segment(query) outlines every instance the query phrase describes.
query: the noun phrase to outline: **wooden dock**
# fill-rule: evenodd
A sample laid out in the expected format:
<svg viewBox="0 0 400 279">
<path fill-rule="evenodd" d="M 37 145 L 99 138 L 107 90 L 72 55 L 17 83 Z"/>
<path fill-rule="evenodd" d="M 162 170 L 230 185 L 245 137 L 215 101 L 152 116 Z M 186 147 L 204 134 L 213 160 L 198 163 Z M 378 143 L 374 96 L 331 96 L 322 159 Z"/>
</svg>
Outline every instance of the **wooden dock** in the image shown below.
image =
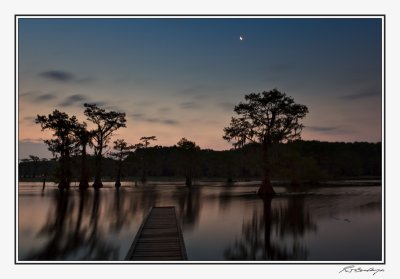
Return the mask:
<svg viewBox="0 0 400 279">
<path fill-rule="evenodd" d="M 182 261 L 187 260 L 186 250 L 181 229 L 178 223 L 175 211 L 175 207 L 153 207 L 152 208 L 140 227 L 134 240 L 129 250 L 125 260 L 130 261 Z"/>
</svg>

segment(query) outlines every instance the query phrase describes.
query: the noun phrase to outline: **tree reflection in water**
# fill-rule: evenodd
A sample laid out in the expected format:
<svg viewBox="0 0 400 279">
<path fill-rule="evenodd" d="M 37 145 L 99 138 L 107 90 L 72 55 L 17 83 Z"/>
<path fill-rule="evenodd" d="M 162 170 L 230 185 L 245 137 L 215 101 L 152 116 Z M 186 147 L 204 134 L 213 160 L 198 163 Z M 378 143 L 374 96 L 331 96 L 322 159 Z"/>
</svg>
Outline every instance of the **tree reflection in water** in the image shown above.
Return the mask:
<svg viewBox="0 0 400 279">
<path fill-rule="evenodd" d="M 182 223 L 182 230 L 193 230 L 198 222 L 199 217 L 201 209 L 201 202 L 204 197 L 200 197 L 201 195 L 201 189 L 197 187 L 193 186 L 191 187 L 182 189 L 180 188 L 175 192 L 174 197 L 177 198 L 177 214 L 178 218 Z"/>
<path fill-rule="evenodd" d="M 51 207 L 48 216 L 48 221 L 40 231 L 38 235 L 46 237 L 46 242 L 38 251 L 34 251 L 27 255 L 26 260 L 50 260 L 54 261 L 61 260 L 106 260 L 115 259 L 118 249 L 106 241 L 106 237 L 103 232 L 98 230 L 98 226 L 100 214 L 99 210 L 101 201 L 101 196 L 100 191 L 94 191 L 93 197 L 88 191 L 81 191 L 79 194 L 79 203 L 78 210 L 75 215 L 73 194 L 69 191 L 56 191 L 53 196 L 53 203 L 54 207 Z M 85 211 L 90 210 L 90 202 L 92 206 L 89 222 L 85 222 L 84 217 L 89 215 Z"/>
<path fill-rule="evenodd" d="M 123 213 L 124 207 L 124 202 L 123 197 L 124 195 L 121 196 L 121 191 L 123 191 L 119 188 L 115 188 L 114 199 L 114 206 L 113 215 L 111 218 L 110 230 L 116 232 L 120 231 L 123 227 L 125 223 L 125 219 L 126 215 L 124 211 Z"/>
<path fill-rule="evenodd" d="M 263 210 L 254 210 L 251 218 L 243 223 L 241 238 L 236 240 L 235 243 L 224 251 L 225 260 L 306 260 L 308 252 L 305 247 L 301 242 L 301 238 L 309 231 L 316 231 L 316 226 L 311 219 L 310 215 L 305 206 L 304 197 L 298 196 L 285 198 L 261 197 L 263 204 Z M 286 205 L 283 201 L 287 201 Z M 274 198 L 276 202 L 273 203 Z"/>
<path fill-rule="evenodd" d="M 98 192 L 91 188 L 81 192 L 73 188 L 64 192 L 47 188 L 43 196 L 39 189 L 34 196 L 30 187 L 21 192 L 19 207 L 20 216 L 19 220 L 18 259 L 23 261 L 36 260 L 62 261 L 69 260 L 79 261 L 92 260 L 123 260 L 140 225 L 152 206 L 175 206 L 178 219 L 181 225 L 189 255 L 194 260 L 263 260 L 267 261 L 282 260 L 312 260 L 315 255 L 323 255 L 315 260 L 332 260 L 332 244 L 337 246 L 335 260 L 343 258 L 368 259 L 381 259 L 381 244 L 373 244 L 382 239 L 381 230 L 381 195 L 380 188 L 341 188 L 315 195 L 282 193 L 272 198 L 260 199 L 250 187 L 223 187 L 200 186 L 189 188 L 175 185 L 155 186 L 148 185 L 144 187 L 121 187 L 118 192 L 115 188 L 104 188 Z M 349 243 L 355 247 L 353 253 L 343 252 L 343 245 L 347 247 Z M 329 239 L 329 250 L 321 243 L 325 239 Z M 364 231 L 362 239 L 358 232 Z M 349 240 L 343 244 L 343 237 Z"/>
</svg>

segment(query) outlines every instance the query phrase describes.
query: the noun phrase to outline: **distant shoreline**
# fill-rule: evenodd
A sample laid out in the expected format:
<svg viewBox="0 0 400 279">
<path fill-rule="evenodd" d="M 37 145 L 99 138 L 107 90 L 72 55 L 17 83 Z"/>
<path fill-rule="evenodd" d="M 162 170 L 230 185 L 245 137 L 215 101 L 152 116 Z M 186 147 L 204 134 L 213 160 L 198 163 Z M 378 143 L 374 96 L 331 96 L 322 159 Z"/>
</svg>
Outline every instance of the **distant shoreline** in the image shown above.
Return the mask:
<svg viewBox="0 0 400 279">
<path fill-rule="evenodd" d="M 362 177 L 356 178 L 333 179 L 321 181 L 313 183 L 305 181 L 301 181 L 298 185 L 299 188 L 306 187 L 315 188 L 326 187 L 373 186 L 382 187 L 382 181 L 380 177 Z M 241 186 L 239 187 L 247 186 L 251 187 L 260 185 L 261 181 L 257 179 L 237 179 L 232 182 L 228 183 L 226 179 L 218 178 L 202 178 L 194 180 L 194 187 L 199 186 L 206 186 L 210 183 L 214 186 L 223 186 L 230 187 Z M 144 185 L 140 180 L 140 178 L 133 178 L 125 179 L 121 181 L 123 185 L 131 184 L 134 186 L 142 186 L 146 185 L 155 186 L 162 186 L 163 184 L 180 186 L 184 186 L 185 180 L 179 177 L 157 177 L 151 178 Z M 19 179 L 17 184 L 34 183 L 38 186 L 42 187 L 43 180 L 41 178 L 31 179 Z M 274 187 L 292 187 L 289 180 L 271 180 Z M 108 184 L 112 184 L 116 181 L 110 178 L 105 178 L 103 182 Z M 46 180 L 46 186 L 52 186 L 57 184 L 51 180 Z M 79 185 L 79 181 L 72 181 L 71 186 L 72 188 Z M 94 182 L 90 181 L 90 185 Z"/>
</svg>

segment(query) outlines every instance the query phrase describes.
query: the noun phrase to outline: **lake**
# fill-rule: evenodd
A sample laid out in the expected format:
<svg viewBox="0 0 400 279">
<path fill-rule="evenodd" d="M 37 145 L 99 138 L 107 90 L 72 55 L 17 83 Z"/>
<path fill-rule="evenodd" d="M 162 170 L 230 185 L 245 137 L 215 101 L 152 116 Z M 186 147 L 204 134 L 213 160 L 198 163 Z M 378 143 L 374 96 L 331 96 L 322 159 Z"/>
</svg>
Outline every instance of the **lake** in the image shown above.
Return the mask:
<svg viewBox="0 0 400 279">
<path fill-rule="evenodd" d="M 113 183 L 104 183 L 105 187 L 97 191 L 89 189 L 82 194 L 75 186 L 66 192 L 61 192 L 51 183 L 47 183 L 46 190 L 42 191 L 41 183 L 21 183 L 18 190 L 18 209 L 17 248 L 19 261 L 120 261 L 124 259 L 143 220 L 152 206 L 175 206 L 178 219 L 182 228 L 188 259 L 194 261 L 376 261 L 382 261 L 382 189 L 378 181 L 376 186 L 350 186 L 315 188 L 304 192 L 290 193 L 283 187 L 276 187 L 277 197 L 262 199 L 254 193 L 258 187 L 252 183 L 239 183 L 234 186 L 228 186 L 216 183 L 202 183 L 190 189 L 178 183 L 154 183 L 146 186 L 127 183 L 118 191 L 113 187 Z"/>
</svg>

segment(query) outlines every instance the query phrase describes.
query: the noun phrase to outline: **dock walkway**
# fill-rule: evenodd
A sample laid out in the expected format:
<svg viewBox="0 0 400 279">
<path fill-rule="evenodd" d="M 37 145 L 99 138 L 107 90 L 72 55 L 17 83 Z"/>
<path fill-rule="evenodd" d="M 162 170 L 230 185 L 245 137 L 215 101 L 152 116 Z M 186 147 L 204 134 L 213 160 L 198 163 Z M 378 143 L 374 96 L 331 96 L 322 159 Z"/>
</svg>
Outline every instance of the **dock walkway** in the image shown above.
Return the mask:
<svg viewBox="0 0 400 279">
<path fill-rule="evenodd" d="M 153 207 L 143 222 L 129 250 L 125 260 L 130 261 L 182 261 L 187 260 L 186 250 L 181 229 L 178 223 L 175 211 L 175 207 Z"/>
</svg>

